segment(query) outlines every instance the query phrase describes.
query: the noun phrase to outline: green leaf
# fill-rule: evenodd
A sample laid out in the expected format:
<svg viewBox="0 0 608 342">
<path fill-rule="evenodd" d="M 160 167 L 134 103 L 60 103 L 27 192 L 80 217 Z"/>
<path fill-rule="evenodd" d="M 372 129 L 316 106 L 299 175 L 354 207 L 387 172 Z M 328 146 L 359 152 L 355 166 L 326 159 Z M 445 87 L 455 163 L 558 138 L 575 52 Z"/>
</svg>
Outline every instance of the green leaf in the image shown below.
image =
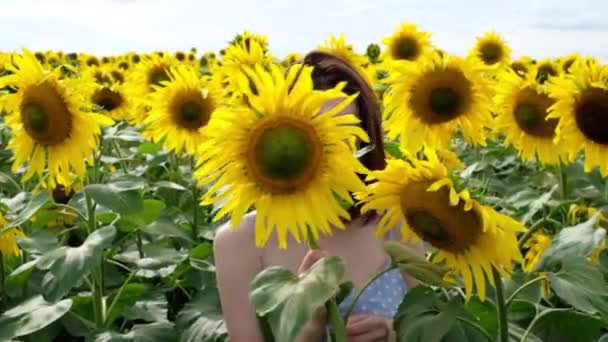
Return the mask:
<svg viewBox="0 0 608 342">
<path fill-rule="evenodd" d="M 432 308 L 422 311 L 420 305 L 426 302 L 414 297 L 408 299 L 406 295 L 395 318 L 394 325 L 399 341 L 416 342 L 440 342 L 452 328 L 456 321 L 458 313 L 462 306 L 458 298 L 454 298 L 438 313 Z M 429 293 L 423 289 L 422 291 L 416 291 L 412 296 L 420 296 L 423 292 Z M 407 308 L 409 305 L 413 305 L 416 310 Z M 434 302 L 435 298 L 434 294 L 430 297 Z M 412 315 L 413 311 L 418 314 Z M 411 291 L 409 294 L 415 291 Z"/>
<path fill-rule="evenodd" d="M 600 313 L 604 315 L 608 315 L 608 284 L 597 266 L 591 264 L 585 258 L 577 257 L 562 260 L 562 267 L 557 273 L 547 273 L 547 277 L 550 282 L 552 290 L 561 298 L 577 309 L 589 313 Z"/>
<path fill-rule="evenodd" d="M 564 228 L 553 238 L 552 243 L 543 255 L 533 272 L 548 270 L 559 265 L 562 260 L 581 257 L 589 255 L 592 251 L 596 249 L 606 236 L 606 230 L 602 228 L 594 228 L 599 216 L 599 212 L 587 221 L 572 227 Z"/>
<path fill-rule="evenodd" d="M 522 286 L 533 279 L 539 275 L 532 273 L 523 273 L 522 271 L 518 271 L 511 274 L 511 279 L 504 281 L 504 292 L 505 298 L 509 298 L 512 294 Z M 541 289 L 540 284 L 542 282 L 538 281 L 530 285 L 529 285 L 517 294 L 516 298 L 524 300 L 535 303 L 540 301 L 541 295 Z"/>
<path fill-rule="evenodd" d="M 138 190 L 142 190 L 145 188 L 145 184 L 144 180 L 140 177 L 129 175 L 124 175 L 119 177 L 112 180 L 112 182 L 106 184 L 108 187 L 117 192 L 129 191 Z"/>
<path fill-rule="evenodd" d="M 526 330 L 514 323 L 508 322 L 509 328 L 509 341 L 512 342 L 521 342 Z M 545 342 L 532 333 L 528 333 L 527 337 L 525 341 L 528 342 Z"/>
<path fill-rule="evenodd" d="M 398 142 L 394 141 L 385 141 L 384 144 L 384 148 L 387 153 L 393 157 L 398 159 L 402 159 L 405 157 L 404 156 L 400 149 L 399 144 Z"/>
<path fill-rule="evenodd" d="M 85 276 L 100 265 L 102 253 L 103 249 L 110 246 L 117 230 L 113 227 L 109 226 L 97 230 L 87 237 L 84 243 L 78 247 L 70 247 L 64 246 L 51 251 L 39 258 L 36 264 L 38 269 L 50 271 L 45 278 L 44 285 L 47 299 L 54 301 L 66 295 Z"/>
<path fill-rule="evenodd" d="M 83 295 L 79 296 L 75 296 L 71 297 L 73 304 L 68 314 L 61 318 L 61 322 L 71 336 L 89 336 L 91 329 L 95 329 L 94 316 L 94 312 L 93 297 L 90 295 Z"/>
<path fill-rule="evenodd" d="M 560 342 L 583 342 L 596 341 L 602 334 L 602 329 L 608 328 L 608 325 L 597 318 L 574 311 L 551 311 L 538 319 L 531 331 L 543 341 Z"/>
<path fill-rule="evenodd" d="M 138 154 L 147 154 L 156 155 L 161 151 L 162 147 L 161 145 L 150 142 L 144 142 L 138 146 Z"/>
<path fill-rule="evenodd" d="M 94 338 L 93 342 L 155 342 L 176 341 L 178 337 L 173 323 L 163 322 L 164 323 L 140 324 L 134 325 L 129 332 L 130 333 L 123 334 L 113 331 L 107 331 L 97 334 Z"/>
<path fill-rule="evenodd" d="M 521 300 L 513 300 L 508 308 L 508 316 L 509 320 L 517 322 L 522 322 L 528 325 L 536 315 L 537 313 L 536 305 L 532 302 Z"/>
<path fill-rule="evenodd" d="M 283 267 L 271 267 L 264 270 L 255 277 L 251 285 L 250 297 L 256 312 L 261 316 L 269 315 L 269 322 L 275 338 L 279 341 L 295 341 L 303 326 L 312 318 L 315 311 L 338 293 L 341 281 L 345 271 L 345 264 L 342 258 L 336 257 L 325 257 L 316 262 L 307 272 L 300 276 Z"/>
<path fill-rule="evenodd" d="M 97 203 L 115 212 L 127 215 L 137 213 L 143 210 L 144 207 L 143 200 L 137 191 L 117 191 L 109 185 L 103 184 L 92 184 L 84 187 L 84 192 L 89 196 Z"/>
<path fill-rule="evenodd" d="M 18 238 L 18 243 L 21 248 L 25 251 L 31 254 L 42 254 L 47 252 L 59 246 L 56 235 L 49 232 L 45 230 L 39 230 L 41 231 L 36 231 L 29 235 L 24 237 Z"/>
<path fill-rule="evenodd" d="M 499 325 L 497 315 L 497 309 L 495 305 L 491 302 L 487 300 L 483 302 L 480 301 L 478 297 L 472 297 L 470 301 L 465 305 L 466 310 L 472 314 L 476 318 L 475 322 L 483 328 L 487 332 L 492 336 L 497 336 L 498 332 L 498 327 Z"/>
<path fill-rule="evenodd" d="M 158 238 L 163 237 L 168 237 L 177 238 L 187 242 L 194 243 L 190 234 L 187 233 L 183 230 L 177 225 L 167 220 L 160 221 L 154 222 L 145 227 L 143 231 L 149 234 L 153 235 Z"/>
<path fill-rule="evenodd" d="M 184 191 L 187 189 L 181 185 L 174 182 L 166 181 L 160 181 L 155 183 L 153 188 L 157 188 L 156 189 L 161 188 L 174 189 L 172 190 Z"/>
<path fill-rule="evenodd" d="M 33 216 L 41 209 L 52 204 L 53 202 L 48 192 L 45 191 L 40 193 L 33 197 L 27 205 L 8 225 L 3 228 L 5 229 L 0 229 L 0 236 L 9 229 L 14 227 L 18 227 L 27 221 Z"/>
<path fill-rule="evenodd" d="M 206 259 L 212 255 L 213 253 L 213 247 L 212 243 L 208 242 L 204 242 L 191 249 L 190 254 L 190 258 L 199 259 Z"/>
<path fill-rule="evenodd" d="M 12 296 L 20 293 L 23 287 L 30 277 L 35 268 L 37 260 L 32 260 L 28 262 L 21 265 L 16 269 L 6 278 L 6 282 L 5 284 L 7 293 Z"/>
<path fill-rule="evenodd" d="M 151 223 L 157 219 L 165 208 L 165 204 L 159 200 L 151 199 L 147 199 L 143 201 L 143 210 L 132 214 L 127 215 L 123 215 L 117 223 L 117 227 L 122 231 L 131 231 Z"/>
<path fill-rule="evenodd" d="M 446 268 L 428 261 L 426 259 L 412 251 L 399 242 L 393 241 L 386 241 L 384 244 L 384 248 L 391 258 L 393 263 L 397 265 L 401 271 L 411 275 L 415 278 L 423 282 L 434 286 L 449 287 L 454 285 L 442 280 L 448 271 Z"/>
<path fill-rule="evenodd" d="M 36 295 L 15 307 L 5 312 L 0 318 L 0 340 L 10 339 L 21 336 L 27 335 L 44 328 L 60 318 L 70 310 L 72 303 L 71 299 L 65 299 L 56 303 L 47 302 L 40 295 Z"/>
<path fill-rule="evenodd" d="M 216 288 L 212 286 L 206 286 L 188 303 L 187 303 L 177 316 L 177 327 L 181 334 L 180 342 L 191 342 L 206 341 L 210 342 L 221 341 L 227 341 L 227 331 L 222 316 L 219 295 Z"/>
<path fill-rule="evenodd" d="M 112 306 L 110 311 L 108 312 L 106 320 L 106 326 L 109 326 L 116 318 L 120 317 L 125 309 L 132 306 L 136 303 L 138 299 L 142 297 L 150 288 L 149 284 L 135 283 L 131 283 L 124 286 L 120 292 L 116 292 L 109 298 L 107 302 Z M 119 296 L 118 298 L 115 296 Z"/>
<path fill-rule="evenodd" d="M 126 308 L 122 316 L 129 320 L 141 320 L 149 322 L 166 322 L 167 320 L 168 304 L 167 299 L 162 291 L 165 289 L 155 289 L 157 290 L 150 291 L 143 295 L 133 306 Z"/>
</svg>

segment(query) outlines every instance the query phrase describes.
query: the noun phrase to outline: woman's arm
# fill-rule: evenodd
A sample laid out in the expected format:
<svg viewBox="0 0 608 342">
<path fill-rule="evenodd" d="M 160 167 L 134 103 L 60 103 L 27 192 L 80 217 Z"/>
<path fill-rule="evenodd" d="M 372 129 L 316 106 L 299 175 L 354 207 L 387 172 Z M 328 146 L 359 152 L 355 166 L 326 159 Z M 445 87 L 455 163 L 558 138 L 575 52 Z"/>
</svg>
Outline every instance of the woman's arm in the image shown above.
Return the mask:
<svg viewBox="0 0 608 342">
<path fill-rule="evenodd" d="M 254 309 L 249 298 L 250 284 L 261 269 L 260 261 L 252 239 L 249 227 L 240 227 L 232 232 L 228 224 L 220 228 L 214 242 L 214 255 L 218 285 L 223 314 L 231 342 L 263 342 L 264 340 Z"/>
</svg>

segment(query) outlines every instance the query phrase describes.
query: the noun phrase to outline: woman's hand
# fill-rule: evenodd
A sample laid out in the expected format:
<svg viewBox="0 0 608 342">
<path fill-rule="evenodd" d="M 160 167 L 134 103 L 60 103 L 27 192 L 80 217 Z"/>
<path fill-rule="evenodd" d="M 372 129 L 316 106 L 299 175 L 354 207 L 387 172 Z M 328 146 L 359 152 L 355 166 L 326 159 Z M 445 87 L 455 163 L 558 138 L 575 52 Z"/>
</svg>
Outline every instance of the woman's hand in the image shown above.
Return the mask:
<svg viewBox="0 0 608 342">
<path fill-rule="evenodd" d="M 389 342 L 396 341 L 396 337 L 392 327 L 392 320 L 383 317 L 372 315 L 364 315 L 351 315 L 346 325 L 347 336 L 349 342 L 374 342 L 387 341 Z"/>
</svg>

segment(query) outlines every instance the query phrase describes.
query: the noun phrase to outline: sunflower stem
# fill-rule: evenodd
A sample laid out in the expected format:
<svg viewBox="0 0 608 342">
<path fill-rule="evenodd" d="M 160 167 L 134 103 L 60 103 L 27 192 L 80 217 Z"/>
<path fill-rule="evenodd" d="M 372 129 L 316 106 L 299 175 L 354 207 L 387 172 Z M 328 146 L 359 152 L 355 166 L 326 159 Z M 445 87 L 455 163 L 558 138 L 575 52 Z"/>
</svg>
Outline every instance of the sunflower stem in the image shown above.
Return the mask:
<svg viewBox="0 0 608 342">
<path fill-rule="evenodd" d="M 4 266 L 4 259 L 3 254 L 0 250 L 0 294 L 1 296 L 0 301 L 1 299 L 0 308 L 0 314 L 4 312 L 4 308 L 6 307 L 7 303 L 7 297 L 5 285 Z"/>
<path fill-rule="evenodd" d="M 503 285 L 501 276 L 494 266 L 492 272 L 494 282 L 496 287 L 496 294 L 497 314 L 499 325 L 499 342 L 509 342 L 509 336 L 507 316 L 507 307 L 505 302 Z"/>
<path fill-rule="evenodd" d="M 93 286 L 92 288 L 95 323 L 97 328 L 102 328 L 104 323 L 104 316 L 103 283 L 103 260 L 104 256 L 102 254 L 99 268 L 93 272 Z M 90 196 L 85 194 L 88 218 L 87 231 L 89 235 L 97 229 L 97 225 L 95 211 L 95 205 Z"/>
<path fill-rule="evenodd" d="M 327 309 L 331 323 L 334 329 L 336 339 L 334 340 L 337 342 L 347 342 L 347 339 L 345 323 L 340 314 L 335 298 L 332 298 L 327 304 Z"/>
<path fill-rule="evenodd" d="M 568 198 L 568 180 L 567 175 L 564 164 L 560 162 L 559 167 L 559 173 L 560 183 L 562 195 L 562 199 L 564 200 Z"/>
<path fill-rule="evenodd" d="M 115 140 L 112 141 L 113 145 L 113 146 L 119 158 L 121 167 L 123 169 L 123 173 L 127 174 L 128 165 L 126 163 L 120 150 L 120 147 L 117 141 Z"/>
<path fill-rule="evenodd" d="M 367 280 L 367 281 L 359 290 L 355 296 L 352 302 L 348 306 L 344 316 L 344 321 L 347 322 L 349 317 L 353 310 L 357 302 L 367 288 L 377 279 L 386 273 L 387 273 L 397 268 L 397 266 L 393 265 L 392 266 L 381 271 L 375 274 L 374 276 Z"/>
<path fill-rule="evenodd" d="M 198 241 L 198 212 L 199 208 L 198 201 L 198 188 L 197 183 L 194 177 L 192 177 L 192 187 L 193 209 L 192 232 L 193 237 L 194 241 Z M 194 174 L 196 167 L 196 162 L 194 158 L 195 157 L 191 157 L 191 165 L 192 173 Z"/>
</svg>

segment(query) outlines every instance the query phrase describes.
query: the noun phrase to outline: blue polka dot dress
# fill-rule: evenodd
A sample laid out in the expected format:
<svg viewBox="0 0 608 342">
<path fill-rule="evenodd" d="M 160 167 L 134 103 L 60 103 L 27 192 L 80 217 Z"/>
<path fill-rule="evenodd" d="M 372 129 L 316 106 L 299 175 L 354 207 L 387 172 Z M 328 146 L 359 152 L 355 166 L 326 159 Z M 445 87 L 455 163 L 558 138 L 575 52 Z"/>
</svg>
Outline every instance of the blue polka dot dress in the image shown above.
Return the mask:
<svg viewBox="0 0 608 342">
<path fill-rule="evenodd" d="M 378 278 L 369 286 L 365 290 L 359 298 L 353 309 L 352 314 L 364 314 L 381 316 L 392 319 L 396 313 L 399 306 L 407 290 L 407 286 L 399 269 L 394 269 L 384 274 Z M 340 303 L 339 308 L 343 315 L 352 302 L 358 290 L 355 289 Z"/>
</svg>

